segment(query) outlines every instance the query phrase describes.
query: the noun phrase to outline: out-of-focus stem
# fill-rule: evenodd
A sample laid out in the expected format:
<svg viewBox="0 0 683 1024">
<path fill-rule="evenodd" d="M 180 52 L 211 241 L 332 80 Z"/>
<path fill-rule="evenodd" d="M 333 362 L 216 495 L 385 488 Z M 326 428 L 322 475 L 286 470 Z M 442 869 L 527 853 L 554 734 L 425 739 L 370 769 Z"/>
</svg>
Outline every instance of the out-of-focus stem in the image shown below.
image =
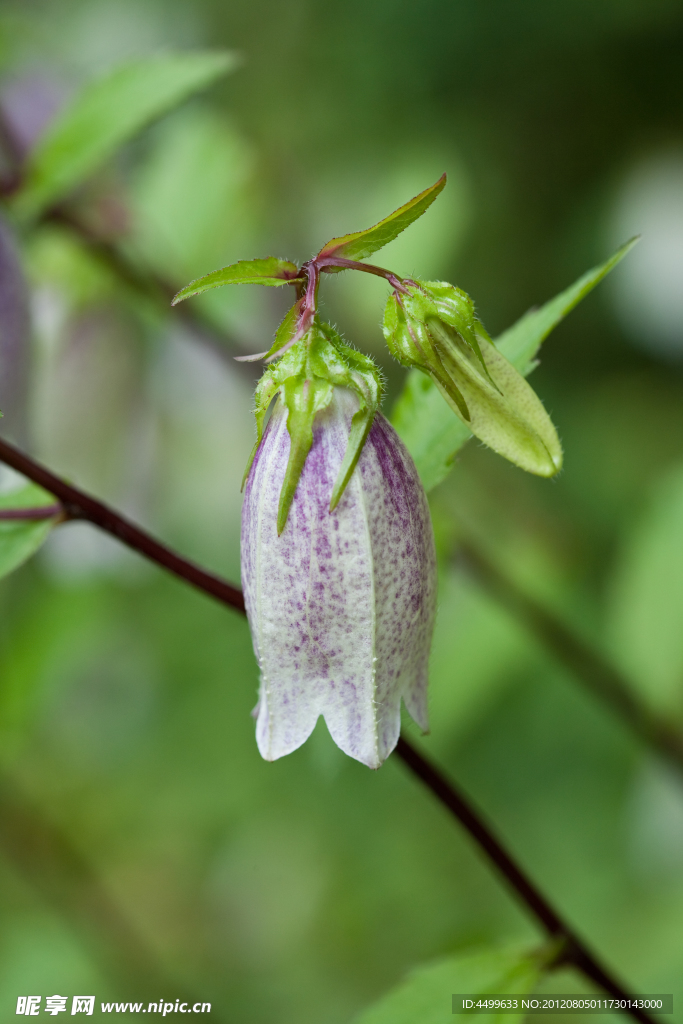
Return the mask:
<svg viewBox="0 0 683 1024">
<path fill-rule="evenodd" d="M 683 736 L 679 730 L 643 703 L 634 692 L 628 682 L 609 661 L 572 630 L 560 618 L 522 590 L 472 542 L 468 540 L 459 546 L 458 557 L 483 587 L 524 625 L 592 694 L 596 695 L 630 727 L 644 742 L 673 765 L 679 772 L 683 770 Z"/>
</svg>

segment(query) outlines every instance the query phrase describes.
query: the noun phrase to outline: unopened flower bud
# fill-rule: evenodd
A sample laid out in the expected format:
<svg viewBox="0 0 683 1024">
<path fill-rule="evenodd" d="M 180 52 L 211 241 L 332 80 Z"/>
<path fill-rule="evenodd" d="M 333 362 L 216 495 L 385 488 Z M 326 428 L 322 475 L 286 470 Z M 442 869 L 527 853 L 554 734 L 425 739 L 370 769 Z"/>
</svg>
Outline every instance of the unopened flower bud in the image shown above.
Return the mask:
<svg viewBox="0 0 683 1024">
<path fill-rule="evenodd" d="M 333 739 L 344 752 L 373 768 L 379 767 L 399 739 L 401 697 L 416 723 L 427 730 L 427 671 L 436 600 L 434 540 L 426 498 L 411 457 L 387 420 L 377 412 L 355 468 L 335 509 L 330 511 L 331 499 L 359 409 L 359 396 L 345 387 L 335 387 L 328 403 L 314 418 L 312 444 L 303 465 L 283 532 L 278 529 L 279 498 L 290 463 L 292 445 L 288 423 L 292 409 L 279 397 L 247 478 L 242 523 L 242 582 L 255 651 L 261 674 L 256 737 L 262 757 L 272 761 L 301 746 L 322 714 Z"/>
<path fill-rule="evenodd" d="M 562 450 L 556 431 L 542 404 L 529 384 L 496 348 L 475 313 L 472 301 L 464 292 L 445 282 L 403 281 L 403 291 L 397 291 L 388 299 L 383 325 L 386 340 L 392 354 L 402 363 L 428 373 L 447 402 L 478 438 L 497 452 L 528 471 L 544 476 L 553 476 L 562 466 Z"/>
</svg>

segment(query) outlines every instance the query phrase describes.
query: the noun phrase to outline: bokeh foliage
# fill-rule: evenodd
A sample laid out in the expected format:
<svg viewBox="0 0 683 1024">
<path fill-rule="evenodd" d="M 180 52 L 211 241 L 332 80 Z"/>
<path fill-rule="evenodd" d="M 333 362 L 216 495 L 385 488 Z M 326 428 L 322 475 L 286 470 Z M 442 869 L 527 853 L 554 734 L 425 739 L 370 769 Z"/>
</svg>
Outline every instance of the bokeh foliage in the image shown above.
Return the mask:
<svg viewBox="0 0 683 1024">
<path fill-rule="evenodd" d="M 418 7 L 393 0 L 338 5 L 121 0 L 5 0 L 0 11 L 3 111 L 21 147 L 29 148 L 68 95 L 109 67 L 165 49 L 227 48 L 243 54 L 243 67 L 155 123 L 84 184 L 70 206 L 90 231 L 118 248 L 153 288 L 128 280 L 57 217 L 19 234 L 30 287 L 31 339 L 25 337 L 27 295 L 13 287 L 14 315 L 0 324 L 0 404 L 3 430 L 62 473 L 122 508 L 198 560 L 237 579 L 241 474 L 252 444 L 251 393 L 257 370 L 237 368 L 228 355 L 267 348 L 286 304 L 279 290 L 222 290 L 192 300 L 202 325 L 169 312 L 166 293 L 220 265 L 269 253 L 305 260 L 328 238 L 370 224 L 448 171 L 449 187 L 429 214 L 385 249 L 381 262 L 399 272 L 452 281 L 469 292 L 493 337 L 555 294 L 639 230 L 648 243 L 648 223 L 634 223 L 620 198 L 636 169 L 679 158 L 683 13 L 674 0 L 545 3 L 541 0 L 430 0 Z M 391 761 L 373 774 L 338 753 L 321 724 L 306 747 L 276 765 L 260 762 L 253 737 L 256 672 L 246 623 L 144 565 L 86 526 L 71 524 L 56 530 L 40 556 L 0 585 L 1 804 L 11 837 L 0 846 L 0 1003 L 11 1013 L 19 993 L 95 991 L 99 998 L 134 999 L 147 985 L 168 998 L 187 987 L 212 1000 L 221 1020 L 345 1022 L 416 967 L 492 943 L 535 945 L 533 930 L 441 810 Z M 424 744 L 465 785 L 563 911 L 638 991 L 683 993 L 683 784 L 471 577 L 456 556 L 460 537 L 474 538 L 513 579 L 614 660 L 639 695 L 683 727 L 683 503 L 682 322 L 679 349 L 657 347 L 657 319 L 635 329 L 624 319 L 618 291 L 607 282 L 573 312 L 548 341 L 533 380 L 560 430 L 566 457 L 564 474 L 552 483 L 531 479 L 471 443 L 431 498 L 441 562 L 440 613 L 432 660 L 432 733 Z M 326 310 L 350 340 L 383 362 L 391 405 L 405 378 L 384 354 L 379 321 L 387 286 L 359 274 L 326 281 Z M 115 940 L 117 913 L 127 919 L 156 966 L 152 978 L 134 977 Z M 53 849 L 23 824 L 17 806 L 68 845 Z M 2 237 L 3 281 L 18 273 L 13 243 Z M 113 918 L 85 898 L 93 879 L 105 890 Z M 674 262 L 682 244 L 674 220 L 664 243 Z M 545 983 L 555 992 L 581 986 L 570 976 Z"/>
</svg>

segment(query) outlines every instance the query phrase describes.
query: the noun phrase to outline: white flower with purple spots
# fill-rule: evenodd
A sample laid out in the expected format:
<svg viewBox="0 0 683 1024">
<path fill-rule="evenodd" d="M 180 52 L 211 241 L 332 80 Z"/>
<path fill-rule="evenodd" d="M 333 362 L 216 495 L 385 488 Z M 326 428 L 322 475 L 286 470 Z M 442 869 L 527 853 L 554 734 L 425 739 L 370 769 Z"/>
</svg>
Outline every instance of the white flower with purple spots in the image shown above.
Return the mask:
<svg viewBox="0 0 683 1024">
<path fill-rule="evenodd" d="M 427 666 L 435 613 L 435 551 L 427 502 L 412 459 L 392 427 L 378 412 L 383 392 L 381 372 L 372 359 L 348 345 L 318 314 L 318 290 L 322 276 L 355 269 L 385 279 L 392 289 L 382 325 L 390 351 L 399 362 L 428 374 L 453 411 L 482 442 L 529 472 L 552 477 L 562 466 L 562 450 L 556 430 L 536 394 L 489 338 L 468 295 L 449 283 L 404 279 L 387 269 L 365 261 L 421 216 L 445 187 L 446 175 L 370 228 L 334 238 L 301 267 L 277 256 L 241 261 L 192 282 L 177 294 L 173 304 L 212 288 L 235 283 L 296 287 L 296 300 L 282 321 L 269 350 L 239 360 L 265 360 L 266 368 L 255 393 L 256 441 L 246 470 L 242 533 L 242 573 L 246 606 L 261 674 L 256 740 L 265 759 L 277 759 L 304 744 L 321 714 L 340 749 L 371 767 L 378 767 L 398 742 L 401 698 L 420 727 L 427 729 Z M 275 399 L 276 405 L 264 434 L 267 413 Z"/>
<path fill-rule="evenodd" d="M 313 440 L 298 481 L 284 530 L 278 535 L 278 504 L 290 456 L 287 404 L 279 397 L 248 475 L 242 518 L 242 578 L 248 616 L 261 675 L 257 720 L 257 741 L 262 757 L 274 761 L 304 744 L 321 714 L 335 742 L 347 754 L 373 768 L 379 767 L 396 745 L 399 735 L 401 698 L 420 728 L 428 729 L 427 696 L 428 659 L 435 614 L 436 568 L 433 534 L 426 498 L 410 455 L 389 422 L 377 412 L 357 464 L 336 507 L 330 512 L 331 497 L 360 401 L 351 390 L 336 387 L 328 405 L 314 417 Z"/>
</svg>

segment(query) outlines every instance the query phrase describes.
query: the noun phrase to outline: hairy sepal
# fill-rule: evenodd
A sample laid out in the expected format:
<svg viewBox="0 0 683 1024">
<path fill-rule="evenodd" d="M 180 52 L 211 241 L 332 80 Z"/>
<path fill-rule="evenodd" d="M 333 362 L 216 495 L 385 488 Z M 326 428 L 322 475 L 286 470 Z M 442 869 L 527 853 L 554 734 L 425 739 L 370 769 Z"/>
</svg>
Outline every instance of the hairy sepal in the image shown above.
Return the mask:
<svg viewBox="0 0 683 1024">
<path fill-rule="evenodd" d="M 469 422 L 469 411 L 464 398 L 446 371 L 424 319 L 419 315 L 414 315 L 414 309 L 407 310 L 403 297 L 393 293 L 388 299 L 383 320 L 383 330 L 390 352 L 402 365 L 415 368 L 429 374 L 449 395 L 449 404 L 456 403 L 461 418 Z M 431 305 L 427 305 L 425 315 L 436 312 Z"/>
<path fill-rule="evenodd" d="M 326 336 L 346 365 L 344 379 L 339 383 L 355 393 L 359 401 L 359 408 L 352 418 L 349 438 L 333 489 L 330 502 L 330 513 L 336 508 L 355 469 L 368 436 L 376 413 L 380 406 L 383 388 L 381 377 L 378 369 L 371 359 L 346 345 L 339 336 L 329 326 L 325 325 Z"/>
<path fill-rule="evenodd" d="M 336 507 L 354 471 L 381 401 L 382 383 L 379 371 L 372 360 L 349 347 L 330 326 L 316 320 L 312 328 L 297 339 L 298 302 L 283 320 L 271 352 L 286 350 L 275 364 L 267 369 L 256 390 L 255 411 L 257 438 L 244 474 L 243 486 L 247 479 L 263 436 L 265 416 L 272 400 L 279 393 L 287 409 L 287 428 L 290 438 L 290 454 L 281 490 L 278 509 L 278 535 L 284 530 L 290 509 L 313 438 L 313 426 L 316 415 L 328 406 L 335 387 L 350 389 L 357 397 L 359 405 L 352 419 L 347 448 L 331 495 L 330 512 Z"/>
</svg>

